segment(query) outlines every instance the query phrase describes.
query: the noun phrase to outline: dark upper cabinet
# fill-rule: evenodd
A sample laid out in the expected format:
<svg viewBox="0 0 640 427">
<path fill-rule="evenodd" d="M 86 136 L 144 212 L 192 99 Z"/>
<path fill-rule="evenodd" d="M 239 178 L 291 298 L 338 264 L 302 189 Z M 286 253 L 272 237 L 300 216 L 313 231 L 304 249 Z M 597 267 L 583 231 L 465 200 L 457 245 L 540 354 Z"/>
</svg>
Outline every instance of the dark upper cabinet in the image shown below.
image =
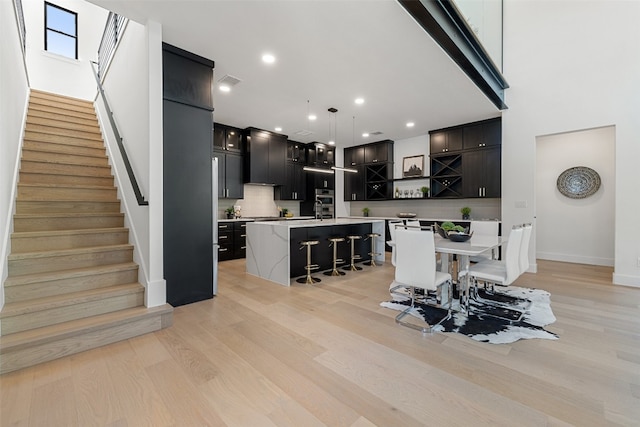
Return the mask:
<svg viewBox="0 0 640 427">
<path fill-rule="evenodd" d="M 499 118 L 470 124 L 463 127 L 463 148 L 466 150 L 493 146 L 501 144 L 501 119 Z"/>
<path fill-rule="evenodd" d="M 312 165 L 323 167 L 329 167 L 334 165 L 334 157 L 335 149 L 327 145 L 320 143 L 314 143 L 310 145 L 307 151 L 307 164 Z"/>
<path fill-rule="evenodd" d="M 287 151 L 286 160 L 290 162 L 300 163 L 302 164 L 306 163 L 306 144 L 294 141 L 289 140 L 287 143 Z"/>
<path fill-rule="evenodd" d="M 365 163 L 365 151 L 364 146 L 358 146 L 356 147 L 350 147 L 344 149 L 344 165 L 345 167 L 361 165 Z"/>
<path fill-rule="evenodd" d="M 243 157 L 239 154 L 221 151 L 216 149 L 213 156 L 218 159 L 218 189 L 217 193 L 219 198 L 225 198 L 240 199 L 244 197 L 243 170 Z"/>
<path fill-rule="evenodd" d="M 347 167 L 355 168 L 358 172 L 356 173 L 352 173 L 344 172 L 344 201 L 358 201 L 365 200 L 365 165 L 353 165 L 349 164 Z"/>
<path fill-rule="evenodd" d="M 335 189 L 335 178 L 333 174 L 317 173 L 307 173 L 307 179 L 312 179 L 313 183 L 314 183 L 313 188 L 316 189 Z"/>
<path fill-rule="evenodd" d="M 393 157 L 393 144 L 387 141 L 380 142 L 364 146 L 364 163 L 373 163 L 386 162 L 390 161 Z"/>
<path fill-rule="evenodd" d="M 433 154 L 444 153 L 452 151 L 458 151 L 463 149 L 463 128 L 452 128 L 449 129 L 430 132 L 430 153 Z"/>
<path fill-rule="evenodd" d="M 253 128 L 249 128 L 244 131 L 243 136 L 245 152 L 244 182 L 249 183 L 283 185 L 285 182 L 285 173 L 284 168 L 287 150 L 287 136 L 278 134 Z"/>
<path fill-rule="evenodd" d="M 488 148 L 466 151 L 462 155 L 462 177 L 463 197 L 474 198 L 496 198 L 501 197 L 501 151 L 500 146 L 494 146 Z"/>
<path fill-rule="evenodd" d="M 280 200 L 305 200 L 307 192 L 306 190 L 307 182 L 307 175 L 303 169 L 304 165 L 300 163 L 287 161 L 285 165 L 285 184 L 277 187 L 275 193 L 276 198 Z"/>
<path fill-rule="evenodd" d="M 240 153 L 242 152 L 242 131 L 239 129 L 218 123 L 214 123 L 214 149 L 229 151 Z"/>
</svg>

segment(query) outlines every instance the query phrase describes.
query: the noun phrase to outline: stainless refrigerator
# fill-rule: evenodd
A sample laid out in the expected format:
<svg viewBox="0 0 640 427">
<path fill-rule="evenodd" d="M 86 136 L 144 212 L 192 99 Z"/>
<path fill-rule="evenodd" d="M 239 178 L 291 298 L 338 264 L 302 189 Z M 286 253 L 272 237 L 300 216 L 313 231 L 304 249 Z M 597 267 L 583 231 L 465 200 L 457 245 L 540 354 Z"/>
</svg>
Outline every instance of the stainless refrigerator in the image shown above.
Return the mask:
<svg viewBox="0 0 640 427">
<path fill-rule="evenodd" d="M 212 219 L 213 265 L 213 296 L 217 295 L 218 283 L 218 259 L 219 249 L 217 215 L 218 217 L 218 170 L 219 166 L 218 162 L 218 158 L 214 157 L 212 161 Z"/>
</svg>

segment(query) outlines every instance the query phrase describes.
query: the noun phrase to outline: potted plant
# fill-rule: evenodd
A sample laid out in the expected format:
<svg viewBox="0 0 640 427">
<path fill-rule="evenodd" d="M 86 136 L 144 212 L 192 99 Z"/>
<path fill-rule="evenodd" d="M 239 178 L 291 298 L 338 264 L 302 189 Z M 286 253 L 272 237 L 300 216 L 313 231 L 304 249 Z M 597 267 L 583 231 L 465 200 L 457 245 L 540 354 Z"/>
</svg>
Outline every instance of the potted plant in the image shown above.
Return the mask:
<svg viewBox="0 0 640 427">
<path fill-rule="evenodd" d="M 283 217 L 287 217 L 288 215 L 288 208 L 282 208 L 281 211 L 281 216 Z"/>
<path fill-rule="evenodd" d="M 235 211 L 233 206 L 231 206 L 225 209 L 227 219 L 233 219 L 235 214 Z"/>
<path fill-rule="evenodd" d="M 364 207 L 362 210 L 363 214 L 364 217 L 368 217 L 370 212 L 370 209 L 368 207 Z"/>
<path fill-rule="evenodd" d="M 462 208 L 461 208 L 460 212 L 461 212 L 463 221 L 464 220 L 468 220 L 470 217 L 471 208 L 466 206 Z"/>
<path fill-rule="evenodd" d="M 427 198 L 428 197 L 429 187 L 425 186 L 424 186 L 420 189 L 423 195 L 423 198 Z"/>
</svg>

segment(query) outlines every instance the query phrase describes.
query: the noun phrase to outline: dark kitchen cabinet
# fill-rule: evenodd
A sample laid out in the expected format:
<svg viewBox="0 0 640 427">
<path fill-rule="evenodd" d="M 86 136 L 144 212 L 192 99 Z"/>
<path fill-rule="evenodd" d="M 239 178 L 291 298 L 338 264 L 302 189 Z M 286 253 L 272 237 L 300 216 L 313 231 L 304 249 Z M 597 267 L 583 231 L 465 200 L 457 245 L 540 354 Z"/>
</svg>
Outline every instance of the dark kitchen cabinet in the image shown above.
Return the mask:
<svg viewBox="0 0 640 427">
<path fill-rule="evenodd" d="M 462 178 L 463 197 L 474 198 L 484 197 L 489 198 L 496 198 L 501 197 L 501 152 L 500 145 L 483 149 L 469 151 L 465 151 L 462 155 Z"/>
<path fill-rule="evenodd" d="M 240 129 L 218 123 L 214 123 L 213 127 L 214 139 L 214 149 L 218 150 L 242 153 L 242 132 Z"/>
<path fill-rule="evenodd" d="M 354 147 L 344 148 L 344 163 L 345 167 L 361 165 L 365 163 L 365 150 L 364 146 L 358 146 Z"/>
<path fill-rule="evenodd" d="M 314 143 L 308 148 L 307 153 L 307 164 L 322 167 L 330 167 L 335 165 L 335 149 L 327 145 L 319 143 Z"/>
<path fill-rule="evenodd" d="M 463 149 L 463 128 L 452 128 L 450 129 L 434 131 L 430 132 L 430 153 L 432 154 L 445 153 L 453 151 L 459 151 Z"/>
<path fill-rule="evenodd" d="M 463 197 L 462 179 L 463 179 L 462 162 L 462 153 L 452 154 L 430 155 L 431 167 L 431 171 L 430 182 L 431 180 L 430 195 L 431 198 L 459 198 Z"/>
<path fill-rule="evenodd" d="M 278 134 L 253 128 L 249 128 L 244 131 L 243 137 L 246 152 L 245 156 L 244 179 L 244 183 L 264 184 L 283 185 L 285 180 L 285 173 L 284 168 L 287 150 L 287 136 Z"/>
<path fill-rule="evenodd" d="M 305 144 L 298 142 L 289 140 L 287 143 L 287 150 L 286 161 L 291 162 L 305 164 L 306 162 L 306 152 L 307 148 Z"/>
<path fill-rule="evenodd" d="M 470 124 L 463 127 L 463 146 L 464 150 L 488 147 L 497 145 L 501 145 L 501 119 L 498 118 Z"/>
<path fill-rule="evenodd" d="M 333 174 L 329 174 L 312 172 L 307 172 L 307 179 L 311 178 L 314 184 L 313 189 L 335 189 L 335 178 Z"/>
<path fill-rule="evenodd" d="M 218 223 L 218 238 L 219 248 L 218 261 L 224 261 L 233 259 L 246 258 L 246 221 L 222 221 Z"/>
<path fill-rule="evenodd" d="M 387 162 L 393 159 L 393 145 L 392 141 L 383 141 L 381 142 L 375 143 L 364 146 L 364 162 L 368 164 L 371 163 L 378 163 Z"/>
<path fill-rule="evenodd" d="M 243 157 L 238 154 L 214 150 L 214 158 L 218 158 L 218 198 L 242 199 L 244 197 L 243 168 Z"/>
<path fill-rule="evenodd" d="M 163 74 L 163 242 L 164 252 L 163 263 L 167 302 L 175 307 L 213 297 L 214 282 L 213 223 L 212 200 L 213 196 L 212 161 L 213 142 L 212 115 L 213 62 L 173 46 L 162 43 Z"/>
<path fill-rule="evenodd" d="M 307 192 L 307 173 L 303 170 L 304 164 L 287 161 L 285 165 L 285 184 L 278 187 L 275 192 L 277 200 L 305 200 Z"/>
<path fill-rule="evenodd" d="M 369 144 L 344 149 L 345 166 L 357 169 L 357 173 L 344 172 L 344 201 L 369 200 L 383 200 L 392 198 L 393 158 L 393 141 L 386 140 Z"/>
</svg>

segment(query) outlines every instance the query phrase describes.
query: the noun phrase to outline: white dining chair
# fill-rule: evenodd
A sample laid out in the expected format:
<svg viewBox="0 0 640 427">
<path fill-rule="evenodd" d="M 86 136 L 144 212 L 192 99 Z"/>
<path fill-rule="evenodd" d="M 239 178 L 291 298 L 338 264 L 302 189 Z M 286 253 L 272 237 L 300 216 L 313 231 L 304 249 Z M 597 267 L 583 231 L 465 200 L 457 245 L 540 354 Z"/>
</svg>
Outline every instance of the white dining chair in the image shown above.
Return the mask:
<svg viewBox="0 0 640 427">
<path fill-rule="evenodd" d="M 396 322 L 401 325 L 422 331 L 424 333 L 430 332 L 432 327 L 451 317 L 452 285 L 451 274 L 438 271 L 436 267 L 436 257 L 433 230 L 405 229 L 400 228 L 396 230 L 395 242 L 396 260 L 395 280 L 391 287 L 392 291 L 400 287 L 404 287 L 408 289 L 412 305 L 396 316 Z M 437 292 L 441 296 L 442 287 L 446 287 L 448 299 L 448 307 L 447 314 L 435 323 L 423 327 L 401 320 L 415 308 L 416 289 L 424 290 L 425 304 L 443 308 L 442 297 L 439 303 L 437 295 L 433 304 L 428 296 L 429 292 Z"/>
<path fill-rule="evenodd" d="M 407 220 L 406 222 L 406 226 L 410 228 L 420 228 L 421 226 L 421 225 L 419 220 Z"/>
<path fill-rule="evenodd" d="M 470 232 L 473 232 L 474 236 L 479 237 L 486 237 L 484 236 L 493 237 L 499 237 L 499 225 L 498 221 L 471 221 L 470 226 Z M 483 254 L 476 256 L 470 257 L 470 262 L 478 262 L 487 259 L 495 259 L 493 251 L 489 251 L 485 254 Z"/>
<path fill-rule="evenodd" d="M 530 240 L 532 233 L 532 223 L 528 223 L 523 225 L 523 233 L 519 258 L 519 264 L 520 274 L 524 273 L 528 270 L 530 266 L 529 257 L 529 246 Z"/>
<path fill-rule="evenodd" d="M 394 220 L 396 221 L 389 221 L 388 223 L 390 240 L 386 242 L 391 248 L 392 249 L 391 256 L 391 262 L 394 267 L 395 265 L 395 239 L 396 231 L 397 227 L 403 225 L 403 222 L 399 220 Z"/>
<path fill-rule="evenodd" d="M 489 283 L 493 289 L 494 285 L 504 286 L 508 286 L 516 280 L 520 274 L 520 251 L 523 233 L 523 227 L 518 225 L 513 227 L 509 235 L 505 255 L 504 261 L 494 260 L 484 260 L 470 266 L 468 274 L 476 291 L 478 282 L 483 282 L 486 288 Z"/>
</svg>

